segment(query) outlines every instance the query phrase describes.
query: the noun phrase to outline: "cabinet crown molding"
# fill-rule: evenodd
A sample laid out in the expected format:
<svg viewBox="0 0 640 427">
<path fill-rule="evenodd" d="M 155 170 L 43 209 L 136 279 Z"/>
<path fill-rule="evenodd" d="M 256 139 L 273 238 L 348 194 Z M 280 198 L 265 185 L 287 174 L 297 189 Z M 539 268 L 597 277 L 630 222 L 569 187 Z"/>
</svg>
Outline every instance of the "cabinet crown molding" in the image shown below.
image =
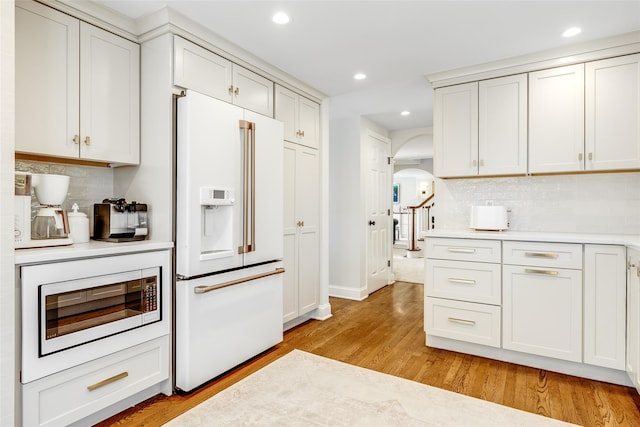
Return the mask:
<svg viewBox="0 0 640 427">
<path fill-rule="evenodd" d="M 424 77 L 429 81 L 434 89 L 441 87 L 481 80 L 534 71 L 550 68 L 636 53 L 640 52 L 640 30 L 615 36 L 547 50 L 506 59 L 500 60 L 429 74 Z"/>
</svg>

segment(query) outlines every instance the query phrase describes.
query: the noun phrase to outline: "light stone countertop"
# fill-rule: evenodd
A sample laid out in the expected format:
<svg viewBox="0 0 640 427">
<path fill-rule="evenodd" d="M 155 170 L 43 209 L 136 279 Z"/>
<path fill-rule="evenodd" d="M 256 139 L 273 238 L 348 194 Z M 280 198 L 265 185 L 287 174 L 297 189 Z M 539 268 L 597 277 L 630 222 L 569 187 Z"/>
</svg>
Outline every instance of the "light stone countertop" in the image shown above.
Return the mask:
<svg viewBox="0 0 640 427">
<path fill-rule="evenodd" d="M 75 244 L 64 246 L 41 248 L 15 249 L 15 265 L 36 264 L 65 261 L 73 259 L 90 258 L 126 254 L 169 249 L 173 247 L 172 241 L 161 241 L 147 240 L 131 242 L 123 242 L 117 243 L 91 240 L 87 243 Z"/>
<path fill-rule="evenodd" d="M 599 244 L 604 244 L 621 245 L 640 250 L 640 235 L 604 234 L 572 233 L 550 232 L 500 231 L 478 231 L 470 229 L 436 229 L 425 232 L 421 232 L 421 236 L 427 238 L 432 237 L 498 240 L 543 242 L 562 243 Z"/>
</svg>

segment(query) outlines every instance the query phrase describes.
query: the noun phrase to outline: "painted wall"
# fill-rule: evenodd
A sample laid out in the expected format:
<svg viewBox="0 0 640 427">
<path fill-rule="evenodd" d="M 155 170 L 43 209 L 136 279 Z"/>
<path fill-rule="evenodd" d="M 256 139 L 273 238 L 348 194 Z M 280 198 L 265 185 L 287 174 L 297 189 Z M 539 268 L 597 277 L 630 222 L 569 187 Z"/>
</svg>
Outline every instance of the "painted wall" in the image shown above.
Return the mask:
<svg viewBox="0 0 640 427">
<path fill-rule="evenodd" d="M 15 79 L 14 75 L 15 63 L 14 47 L 15 11 L 13 0 L 1 0 L 0 5 L 0 148 L 0 275 L 2 279 L 0 286 L 0 426 L 16 426 L 17 394 L 16 363 L 16 338 L 15 334 L 16 322 L 16 301 L 14 275 L 14 251 L 13 246 L 14 224 L 14 163 L 15 117 Z"/>
<path fill-rule="evenodd" d="M 630 173 L 588 174 L 494 178 L 460 179 L 445 180 L 437 179 L 435 184 L 436 194 L 435 205 L 432 212 L 435 217 L 435 228 L 453 229 L 458 228 L 468 228 L 470 205 L 483 205 L 492 200 L 495 205 L 504 205 L 511 209 L 510 218 L 510 229 L 520 231 L 568 232 L 589 233 L 640 234 L 640 172 Z"/>
</svg>

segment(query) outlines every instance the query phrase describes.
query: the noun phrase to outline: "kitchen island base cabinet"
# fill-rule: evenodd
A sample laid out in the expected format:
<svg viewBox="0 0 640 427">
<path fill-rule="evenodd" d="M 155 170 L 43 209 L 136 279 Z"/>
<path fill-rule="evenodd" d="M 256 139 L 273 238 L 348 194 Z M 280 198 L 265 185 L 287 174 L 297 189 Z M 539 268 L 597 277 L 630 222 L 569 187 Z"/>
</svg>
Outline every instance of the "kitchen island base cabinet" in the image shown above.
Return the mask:
<svg viewBox="0 0 640 427">
<path fill-rule="evenodd" d="M 22 425 L 27 426 L 58 426 L 76 423 L 90 425 L 125 409 L 129 406 L 154 395 L 161 391 L 150 387 L 169 379 L 170 371 L 170 353 L 169 336 L 167 335 L 113 354 L 23 385 L 23 404 Z M 126 402 L 127 398 L 146 391 L 147 393 L 132 402 Z M 109 406 L 120 404 L 110 411 Z M 108 412 L 99 415 L 104 409 Z"/>
<path fill-rule="evenodd" d="M 627 255 L 627 304 L 626 317 L 627 325 L 626 336 L 627 340 L 626 363 L 626 371 L 633 385 L 640 393 L 640 250 L 629 249 Z"/>
</svg>

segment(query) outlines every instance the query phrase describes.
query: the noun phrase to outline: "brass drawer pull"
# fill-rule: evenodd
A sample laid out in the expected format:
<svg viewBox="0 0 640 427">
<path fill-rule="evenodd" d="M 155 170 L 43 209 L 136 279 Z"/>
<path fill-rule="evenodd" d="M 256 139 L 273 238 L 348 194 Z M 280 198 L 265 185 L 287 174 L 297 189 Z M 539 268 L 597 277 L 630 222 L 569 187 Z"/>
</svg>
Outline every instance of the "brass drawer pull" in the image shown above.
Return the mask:
<svg viewBox="0 0 640 427">
<path fill-rule="evenodd" d="M 449 252 L 458 253 L 467 253 L 472 254 L 476 252 L 476 250 L 472 248 L 465 248 L 453 247 L 449 247 L 448 250 Z"/>
<path fill-rule="evenodd" d="M 546 270 L 530 269 L 529 269 L 525 269 L 525 273 L 536 274 L 555 275 L 559 274 L 558 273 L 557 271 Z"/>
<path fill-rule="evenodd" d="M 476 283 L 476 281 L 475 280 L 467 279 L 449 278 L 448 277 L 448 281 L 454 283 L 463 284 L 467 284 L 472 285 Z"/>
<path fill-rule="evenodd" d="M 128 371 L 127 373 L 126 371 L 106 379 L 94 384 L 87 386 L 88 391 L 93 391 L 100 388 L 124 378 L 128 377 Z"/>
<path fill-rule="evenodd" d="M 476 321 L 463 319 L 450 317 L 449 316 L 448 321 L 453 323 L 457 323 L 474 326 L 477 323 L 475 322 Z"/>
<path fill-rule="evenodd" d="M 559 254 L 555 253 L 545 253 L 529 252 L 525 252 L 524 256 L 528 257 L 532 257 L 545 258 L 557 259 Z"/>
</svg>

